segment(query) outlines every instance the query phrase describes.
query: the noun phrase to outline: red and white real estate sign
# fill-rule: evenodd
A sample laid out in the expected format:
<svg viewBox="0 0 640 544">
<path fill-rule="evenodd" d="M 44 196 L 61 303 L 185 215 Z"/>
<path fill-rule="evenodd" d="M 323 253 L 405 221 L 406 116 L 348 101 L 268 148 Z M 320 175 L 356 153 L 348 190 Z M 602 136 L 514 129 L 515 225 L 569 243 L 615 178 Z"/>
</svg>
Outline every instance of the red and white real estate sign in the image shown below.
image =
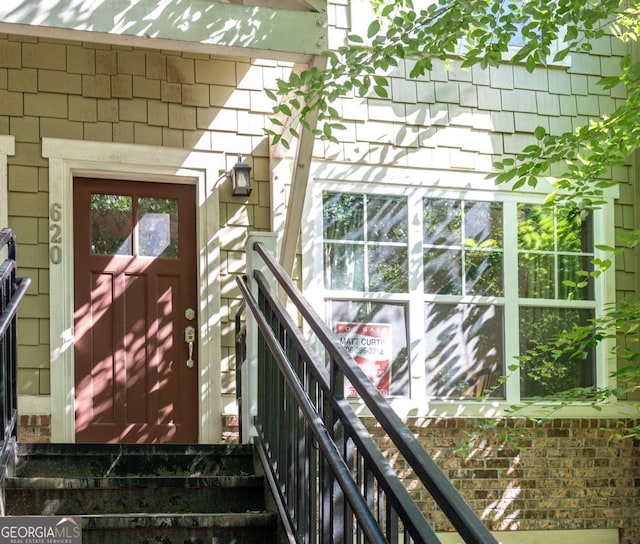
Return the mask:
<svg viewBox="0 0 640 544">
<path fill-rule="evenodd" d="M 361 368 L 382 395 L 389 395 L 391 376 L 392 341 L 391 330 L 391 324 L 369 323 L 359 323 L 337 322 L 335 326 L 335 331 L 343 346 Z M 349 382 L 345 379 L 345 396 L 355 397 L 359 395 Z"/>
</svg>

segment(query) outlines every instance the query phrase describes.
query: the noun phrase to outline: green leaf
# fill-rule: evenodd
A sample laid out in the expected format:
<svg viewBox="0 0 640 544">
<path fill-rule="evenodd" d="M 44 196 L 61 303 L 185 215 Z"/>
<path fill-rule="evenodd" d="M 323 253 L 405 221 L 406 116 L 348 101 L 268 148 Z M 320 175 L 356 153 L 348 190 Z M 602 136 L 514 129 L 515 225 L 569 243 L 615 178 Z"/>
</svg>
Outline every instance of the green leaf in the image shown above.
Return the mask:
<svg viewBox="0 0 640 544">
<path fill-rule="evenodd" d="M 376 95 L 382 98 L 388 98 L 388 92 L 386 88 L 378 85 L 375 85 L 373 89 Z"/>
<path fill-rule="evenodd" d="M 527 178 L 521 177 L 515 182 L 512 188 L 515 190 L 525 185 L 526 179 Z"/>
<path fill-rule="evenodd" d="M 367 32 L 367 37 L 369 38 L 373 38 L 380 30 L 380 23 L 378 20 L 374 20 L 369 26 Z"/>
</svg>

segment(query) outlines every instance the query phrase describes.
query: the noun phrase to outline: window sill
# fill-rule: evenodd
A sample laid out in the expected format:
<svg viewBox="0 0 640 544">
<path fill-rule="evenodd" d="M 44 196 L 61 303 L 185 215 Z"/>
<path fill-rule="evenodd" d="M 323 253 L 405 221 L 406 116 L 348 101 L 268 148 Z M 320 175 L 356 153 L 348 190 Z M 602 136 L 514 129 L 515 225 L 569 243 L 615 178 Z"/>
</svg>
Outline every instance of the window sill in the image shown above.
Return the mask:
<svg viewBox="0 0 640 544">
<path fill-rule="evenodd" d="M 388 398 L 389 402 L 396 413 L 403 419 L 416 418 L 546 418 L 554 419 L 561 418 L 623 419 L 637 418 L 639 410 L 636 403 L 628 401 L 614 401 L 599 406 L 598 411 L 588 403 L 575 402 L 563 406 L 559 403 L 539 403 L 534 405 L 524 406 L 513 414 L 513 408 L 516 404 L 497 400 L 491 401 L 463 400 L 457 399 L 450 401 L 417 401 L 400 398 Z M 371 416 L 370 411 L 362 401 L 357 399 L 351 399 L 350 404 L 359 417 Z"/>
</svg>

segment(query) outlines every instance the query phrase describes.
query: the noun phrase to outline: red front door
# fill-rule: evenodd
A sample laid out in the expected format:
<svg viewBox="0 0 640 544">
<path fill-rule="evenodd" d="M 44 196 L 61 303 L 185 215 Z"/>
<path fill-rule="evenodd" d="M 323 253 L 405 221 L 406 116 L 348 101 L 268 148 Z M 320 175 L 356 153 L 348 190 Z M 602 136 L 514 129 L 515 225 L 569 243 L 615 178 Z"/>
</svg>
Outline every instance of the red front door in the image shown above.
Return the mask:
<svg viewBox="0 0 640 544">
<path fill-rule="evenodd" d="M 76 440 L 80 442 L 195 443 L 198 438 L 197 349 L 197 326 L 195 312 L 197 296 L 195 232 L 196 203 L 195 186 L 174 184 L 75 178 L 74 183 L 74 305 Z M 185 332 L 189 326 L 196 333 L 190 348 Z"/>
</svg>

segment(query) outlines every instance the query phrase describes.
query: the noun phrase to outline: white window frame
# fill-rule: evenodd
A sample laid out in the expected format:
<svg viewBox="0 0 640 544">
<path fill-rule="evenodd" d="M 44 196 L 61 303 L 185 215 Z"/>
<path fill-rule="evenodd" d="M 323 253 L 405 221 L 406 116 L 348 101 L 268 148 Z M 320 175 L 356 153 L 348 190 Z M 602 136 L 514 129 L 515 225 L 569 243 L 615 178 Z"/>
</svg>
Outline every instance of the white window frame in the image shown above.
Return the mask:
<svg viewBox="0 0 640 544">
<path fill-rule="evenodd" d="M 506 383 L 506 399 L 493 399 L 482 402 L 471 399 L 430 399 L 420 392 L 426 391 L 423 338 L 424 298 L 420 273 L 409 274 L 409 292 L 400 294 L 368 293 L 363 297 L 358 293 L 325 291 L 323 263 L 322 192 L 366 193 L 375 195 L 406 196 L 409 200 L 409 254 L 422 251 L 422 217 L 412 217 L 411 210 L 421 209 L 422 197 L 437 196 L 470 200 L 499 200 L 515 209 L 517 203 L 542 203 L 552 187 L 544 183 L 535 189 L 512 191 L 509 187 L 498 188 L 482 173 L 443 171 L 425 171 L 396 167 L 373 169 L 362 165 L 332 164 L 317 161 L 311 167 L 311 181 L 305 204 L 304 217 L 315 218 L 302 225 L 302 242 L 303 288 L 307 297 L 316 308 L 325 308 L 325 298 L 349 300 L 354 297 L 381 302 L 407 302 L 418 299 L 422 302 L 409 304 L 408 315 L 411 378 L 410 376 L 411 398 L 389 398 L 390 403 L 402 415 L 459 415 L 491 417 L 505 415 L 505 410 L 520 402 L 520 381 L 518 372 L 511 373 Z M 618 196 L 615 190 L 607 194 L 606 204 L 594 211 L 594 245 L 614 246 L 614 198 Z M 594 308 L 596 316 L 602 315 L 604 308 L 615 300 L 614 270 L 612 266 L 597 279 L 594 287 L 595 301 L 574 301 L 572 307 Z M 613 346 L 612 341 L 602 341 L 596 349 L 595 383 L 599 386 L 611 385 L 610 373 L 615 369 L 616 360 L 611 354 Z M 505 303 L 505 366 L 512 364 L 519 348 L 518 325 L 517 315 L 508 315 Z M 506 283 L 517 278 L 517 262 L 508 246 L 516 247 L 516 230 L 504 225 L 505 238 L 511 235 L 512 241 L 505 241 L 505 297 L 509 292 L 517 298 L 517 287 L 508 289 Z M 557 413 L 563 417 L 582 417 L 590 411 L 588 403 L 575 402 L 562 407 Z M 598 416 L 619 415 L 621 408 L 613 402 Z M 552 303 L 546 299 L 540 304 L 546 307 L 560 307 L 564 305 L 562 299 Z M 539 405 L 525 410 L 520 414 L 534 415 Z M 595 257 L 603 259 L 609 257 L 594 247 Z M 508 305 L 517 310 L 520 299 Z M 491 302 L 489 298 L 481 297 L 482 302 Z M 359 400 L 353 398 L 352 403 L 360 404 Z"/>
</svg>

